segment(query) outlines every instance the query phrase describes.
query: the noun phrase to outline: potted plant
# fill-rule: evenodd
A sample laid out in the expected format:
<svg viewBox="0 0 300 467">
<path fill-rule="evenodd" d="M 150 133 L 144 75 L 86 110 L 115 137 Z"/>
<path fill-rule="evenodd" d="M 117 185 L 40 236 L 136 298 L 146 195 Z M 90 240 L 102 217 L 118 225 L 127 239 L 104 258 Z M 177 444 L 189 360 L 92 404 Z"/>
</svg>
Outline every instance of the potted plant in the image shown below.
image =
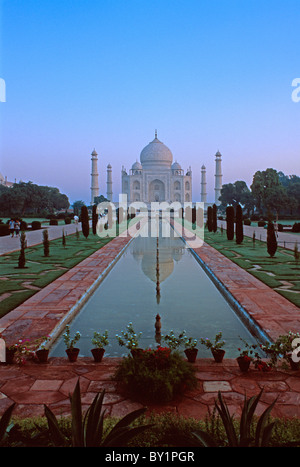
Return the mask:
<svg viewBox="0 0 300 467">
<path fill-rule="evenodd" d="M 78 342 L 81 336 L 80 332 L 76 332 L 73 339 L 71 338 L 69 325 L 67 325 L 65 331 L 63 335 L 63 339 L 66 346 L 67 347 L 66 352 L 68 356 L 69 361 L 74 363 L 77 359 L 79 352 L 79 348 L 75 347 L 76 342 Z"/>
<path fill-rule="evenodd" d="M 225 350 L 222 348 L 225 344 L 225 340 L 221 340 L 222 338 L 222 332 L 218 332 L 215 337 L 214 341 L 209 340 L 211 339 L 205 338 L 206 339 L 201 338 L 200 342 L 204 345 L 209 349 L 210 349 L 215 361 L 218 363 L 221 363 L 223 359 L 225 354 Z"/>
<path fill-rule="evenodd" d="M 131 353 L 133 357 L 137 355 L 141 350 L 143 350 L 138 347 L 139 344 L 139 340 L 142 334 L 143 333 L 136 334 L 135 330 L 134 330 L 132 322 L 130 322 L 126 327 L 126 331 L 121 330 L 121 336 L 117 334 L 116 337 L 120 346 L 123 346 L 127 348 Z"/>
<path fill-rule="evenodd" d="M 15 362 L 20 365 L 25 364 L 26 358 L 26 356 L 33 354 L 29 347 L 28 343 L 29 341 L 25 339 L 21 339 L 16 343 L 6 347 L 6 363 L 8 364 L 12 364 Z"/>
<path fill-rule="evenodd" d="M 35 352 L 35 354 L 39 363 L 46 363 L 48 362 L 49 348 L 46 348 L 49 338 L 49 336 L 45 336 L 36 341 L 37 344 L 41 343 L 38 348 Z"/>
<path fill-rule="evenodd" d="M 108 345 L 109 341 L 108 340 L 108 332 L 106 329 L 105 331 L 102 335 L 98 332 L 94 332 L 94 336 L 92 340 L 92 343 L 95 347 L 91 349 L 92 354 L 95 362 L 101 362 L 104 354 L 105 353 L 105 349 L 104 347 Z"/>
<path fill-rule="evenodd" d="M 194 363 L 196 360 L 198 349 L 196 348 L 197 344 L 197 340 L 191 337 L 190 337 L 188 338 L 187 338 L 184 344 L 185 345 L 185 349 L 184 351 L 187 358 L 190 363 Z"/>
<path fill-rule="evenodd" d="M 162 336 L 162 338 L 167 344 L 169 348 L 173 351 L 177 350 L 185 341 L 186 337 L 185 331 L 183 331 L 177 336 L 176 337 L 173 330 L 171 330 L 168 335 Z"/>
<path fill-rule="evenodd" d="M 288 362 L 292 370 L 296 370 L 300 369 L 299 347 L 300 343 L 300 334 L 289 331 L 288 334 L 280 335 L 273 343 L 269 343 L 261 346 L 265 353 L 270 357 L 272 366 L 276 366 L 278 359 L 282 358 Z"/>
</svg>

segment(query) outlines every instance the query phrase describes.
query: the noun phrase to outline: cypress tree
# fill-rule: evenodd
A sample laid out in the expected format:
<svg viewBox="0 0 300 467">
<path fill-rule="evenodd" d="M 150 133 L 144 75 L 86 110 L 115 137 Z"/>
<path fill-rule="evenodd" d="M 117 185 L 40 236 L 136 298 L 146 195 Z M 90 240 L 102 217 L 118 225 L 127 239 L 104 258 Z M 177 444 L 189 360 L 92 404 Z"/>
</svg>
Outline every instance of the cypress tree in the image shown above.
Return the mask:
<svg viewBox="0 0 300 467">
<path fill-rule="evenodd" d="M 242 209 L 239 203 L 236 207 L 236 242 L 237 244 L 241 244 L 243 241 L 243 236 L 244 238 L 243 231 L 243 220 Z"/>
<path fill-rule="evenodd" d="M 82 206 L 81 211 L 81 216 L 82 232 L 86 239 L 89 235 L 89 219 L 88 210 L 86 206 Z"/>
<path fill-rule="evenodd" d="M 49 257 L 49 248 L 50 244 L 48 234 L 48 230 L 44 230 L 43 233 L 43 241 L 44 255 L 45 257 Z"/>
<path fill-rule="evenodd" d="M 21 246 L 20 253 L 18 261 L 18 267 L 21 268 L 25 268 L 26 261 L 25 256 L 26 237 L 26 236 L 24 231 L 22 231 L 21 234 L 20 240 Z"/>
<path fill-rule="evenodd" d="M 234 238 L 234 207 L 232 206 L 227 206 L 226 211 L 226 229 L 227 239 L 229 240 L 233 240 Z"/>
<path fill-rule="evenodd" d="M 217 208 L 216 204 L 214 204 L 212 210 L 212 231 L 215 233 L 217 230 Z"/>
<path fill-rule="evenodd" d="M 277 248 L 277 241 L 275 232 L 274 225 L 272 221 L 270 221 L 268 222 L 267 233 L 267 250 L 270 256 L 272 257 L 275 255 Z"/>
<path fill-rule="evenodd" d="M 213 214 L 212 211 L 212 207 L 210 206 L 208 206 L 207 211 L 207 227 L 209 232 L 211 232 L 213 227 L 212 224 L 212 218 Z"/>
<path fill-rule="evenodd" d="M 97 206 L 95 203 L 92 208 L 92 231 L 95 236 L 96 233 L 97 223 L 98 221 Z"/>
</svg>

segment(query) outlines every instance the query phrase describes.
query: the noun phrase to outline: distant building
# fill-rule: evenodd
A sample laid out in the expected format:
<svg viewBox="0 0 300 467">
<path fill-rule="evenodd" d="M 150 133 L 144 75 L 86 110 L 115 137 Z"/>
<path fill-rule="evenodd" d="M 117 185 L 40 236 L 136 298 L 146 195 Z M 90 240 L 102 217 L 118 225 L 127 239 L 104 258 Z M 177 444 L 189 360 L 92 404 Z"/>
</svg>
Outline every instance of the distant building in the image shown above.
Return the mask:
<svg viewBox="0 0 300 467">
<path fill-rule="evenodd" d="M 7 180 L 7 176 L 4 177 L 0 172 L 0 185 L 2 185 L 8 187 L 12 187 L 16 182 L 16 178 L 14 182 L 9 181 Z"/>
<path fill-rule="evenodd" d="M 127 195 L 128 202 L 140 201 L 145 203 L 158 202 L 192 202 L 192 172 L 190 167 L 185 173 L 180 164 L 176 160 L 173 164 L 173 155 L 169 148 L 157 138 L 157 132 L 155 132 L 155 138 L 140 152 L 140 161 L 135 161 L 128 174 L 124 166 L 122 169 L 122 193 Z"/>
</svg>

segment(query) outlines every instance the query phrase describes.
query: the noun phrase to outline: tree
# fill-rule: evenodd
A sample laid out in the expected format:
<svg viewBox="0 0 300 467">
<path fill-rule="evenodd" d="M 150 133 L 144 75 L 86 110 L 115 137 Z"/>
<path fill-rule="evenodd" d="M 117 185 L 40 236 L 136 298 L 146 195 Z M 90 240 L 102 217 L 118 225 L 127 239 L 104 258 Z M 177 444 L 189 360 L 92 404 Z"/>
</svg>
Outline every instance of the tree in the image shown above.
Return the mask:
<svg viewBox="0 0 300 467">
<path fill-rule="evenodd" d="M 76 215 L 80 215 L 79 214 L 81 210 L 81 209 L 85 204 L 82 200 L 78 200 L 74 202 L 72 206 L 74 211 L 75 216 Z"/>
<path fill-rule="evenodd" d="M 97 206 L 95 203 L 92 207 L 92 231 L 94 235 L 96 235 L 97 227 L 98 217 L 97 210 Z"/>
<path fill-rule="evenodd" d="M 217 207 L 215 203 L 212 208 L 212 231 L 215 233 L 217 230 Z"/>
<path fill-rule="evenodd" d="M 236 242 L 237 244 L 241 244 L 243 240 L 244 235 L 243 234 L 243 218 L 242 209 L 240 204 L 239 203 L 236 207 Z"/>
<path fill-rule="evenodd" d="M 248 202 L 251 195 L 251 193 L 245 181 L 236 181 L 236 182 L 223 185 L 221 191 L 221 195 L 219 199 L 221 202 L 222 206 L 226 207 L 227 205 L 231 205 L 235 206 L 239 203 L 243 205 L 247 199 Z"/>
<path fill-rule="evenodd" d="M 213 231 L 212 230 L 212 207 L 210 206 L 208 206 L 207 211 L 207 227 L 209 232 Z"/>
<path fill-rule="evenodd" d="M 252 193 L 255 200 L 256 207 L 257 207 L 261 215 L 265 215 L 271 212 L 277 212 L 285 207 L 286 197 L 286 192 L 284 187 L 280 182 L 279 176 L 276 170 L 271 168 L 269 168 L 264 171 L 258 171 L 254 174 L 253 181 L 251 187 Z"/>
<path fill-rule="evenodd" d="M 25 268 L 26 261 L 25 256 L 26 238 L 25 232 L 23 231 L 22 230 L 20 240 L 21 246 L 20 253 L 18 261 L 18 268 Z"/>
<path fill-rule="evenodd" d="M 48 230 L 43 230 L 43 241 L 44 255 L 45 257 L 49 257 L 49 248 L 50 244 L 48 234 Z"/>
<path fill-rule="evenodd" d="M 273 222 L 269 221 L 268 223 L 267 232 L 267 250 L 270 256 L 273 257 L 274 257 L 275 254 L 277 249 L 277 241 L 274 226 Z"/>
<path fill-rule="evenodd" d="M 81 209 L 81 216 L 82 232 L 86 239 L 89 235 L 89 217 L 88 210 L 86 206 L 82 206 Z"/>
<path fill-rule="evenodd" d="M 227 239 L 229 240 L 233 240 L 234 236 L 234 207 L 232 206 L 228 206 L 226 209 L 226 225 L 227 225 L 226 229 Z"/>
</svg>

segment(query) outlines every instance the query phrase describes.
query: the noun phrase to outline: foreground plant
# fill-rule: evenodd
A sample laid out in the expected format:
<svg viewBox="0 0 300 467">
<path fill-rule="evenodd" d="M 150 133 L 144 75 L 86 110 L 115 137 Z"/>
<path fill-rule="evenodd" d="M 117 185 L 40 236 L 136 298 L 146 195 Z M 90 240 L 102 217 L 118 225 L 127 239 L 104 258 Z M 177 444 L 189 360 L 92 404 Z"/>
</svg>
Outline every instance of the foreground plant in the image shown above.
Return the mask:
<svg viewBox="0 0 300 467">
<path fill-rule="evenodd" d="M 263 388 L 258 395 L 252 397 L 247 400 L 245 395 L 244 404 L 240 421 L 239 431 L 237 434 L 234 424 L 234 417 L 230 415 L 228 407 L 224 400 L 219 390 L 218 395 L 218 401 L 215 402 L 215 406 L 221 418 L 227 437 L 227 447 L 267 447 L 269 443 L 275 422 L 268 423 L 269 416 L 272 409 L 275 404 L 277 399 L 265 410 L 258 420 L 256 427 L 255 436 L 251 436 L 251 428 L 253 423 L 253 419 L 255 411 L 263 391 Z M 218 445 L 215 439 L 206 432 L 204 431 L 198 431 L 191 434 L 195 440 L 197 440 L 200 446 L 209 447 L 217 447 Z"/>
<path fill-rule="evenodd" d="M 15 406 L 15 403 L 14 403 L 10 406 L 9 406 L 3 414 L 1 419 L 0 420 L 0 446 L 2 445 L 6 437 L 10 422 L 12 413 Z"/>
<path fill-rule="evenodd" d="M 138 358 L 124 357 L 118 366 L 115 373 L 115 379 L 120 382 L 122 389 L 132 397 L 137 400 L 151 402 L 165 403 L 173 399 L 175 395 L 182 393 L 189 388 L 195 387 L 197 380 L 195 375 L 195 371 L 181 356 L 178 352 L 171 351 L 170 348 L 159 347 L 157 350 L 151 349 L 145 350 L 138 354 Z"/>
<path fill-rule="evenodd" d="M 138 335 L 134 330 L 132 322 L 130 322 L 126 327 L 126 331 L 121 330 L 121 336 L 117 334 L 116 337 L 119 345 L 122 346 L 126 347 L 127 349 L 132 350 L 138 348 L 139 340 L 142 334 L 141 331 Z"/>
<path fill-rule="evenodd" d="M 163 340 L 164 340 L 171 350 L 175 351 L 176 350 L 185 342 L 186 338 L 186 332 L 184 331 L 178 334 L 178 336 L 175 335 L 173 330 L 172 329 L 169 333 L 169 334 L 162 336 Z"/>
<path fill-rule="evenodd" d="M 84 416 L 82 410 L 81 398 L 79 381 L 78 379 L 74 392 L 70 397 L 72 421 L 72 438 L 71 443 L 72 447 L 124 447 L 135 436 L 149 428 L 152 425 L 145 425 L 134 427 L 130 426 L 133 422 L 145 412 L 146 408 L 139 409 L 130 413 L 121 419 L 106 436 L 103 430 L 105 412 L 102 408 L 105 391 L 97 394 Z M 59 427 L 57 419 L 51 410 L 44 404 L 45 414 L 47 419 L 52 441 L 56 447 L 61 447 L 69 445 L 68 441 Z"/>
</svg>

